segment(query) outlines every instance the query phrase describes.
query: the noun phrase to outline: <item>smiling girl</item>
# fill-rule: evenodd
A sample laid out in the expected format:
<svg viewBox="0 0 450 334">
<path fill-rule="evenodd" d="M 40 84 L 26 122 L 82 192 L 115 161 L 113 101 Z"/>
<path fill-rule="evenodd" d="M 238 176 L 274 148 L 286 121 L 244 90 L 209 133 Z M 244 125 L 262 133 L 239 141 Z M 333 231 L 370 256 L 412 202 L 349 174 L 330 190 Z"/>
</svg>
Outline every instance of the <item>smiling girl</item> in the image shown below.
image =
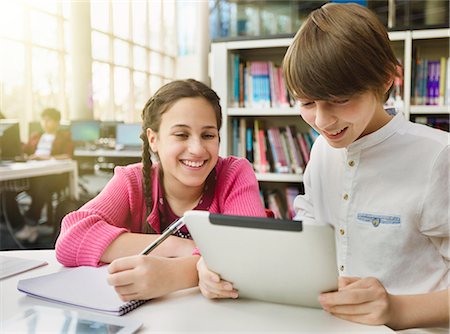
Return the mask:
<svg viewBox="0 0 450 334">
<path fill-rule="evenodd" d="M 98 266 L 110 262 L 108 279 L 123 300 L 144 299 L 154 298 L 176 290 L 196 286 L 198 282 L 197 263 L 199 255 L 192 255 L 195 245 L 188 231 L 184 226 L 176 236 L 171 236 L 148 256 L 136 255 L 159 236 L 163 230 L 187 211 L 192 209 L 232 215 L 265 216 L 264 207 L 260 199 L 258 184 L 250 163 L 246 160 L 232 157 L 219 158 L 219 132 L 222 120 L 219 99 L 215 92 L 205 85 L 195 80 L 173 81 L 160 88 L 145 106 L 142 113 L 143 129 L 141 136 L 143 143 L 142 163 L 116 168 L 113 177 L 99 195 L 78 210 L 67 215 L 63 220 L 60 235 L 56 244 L 57 260 L 66 266 Z"/>
</svg>

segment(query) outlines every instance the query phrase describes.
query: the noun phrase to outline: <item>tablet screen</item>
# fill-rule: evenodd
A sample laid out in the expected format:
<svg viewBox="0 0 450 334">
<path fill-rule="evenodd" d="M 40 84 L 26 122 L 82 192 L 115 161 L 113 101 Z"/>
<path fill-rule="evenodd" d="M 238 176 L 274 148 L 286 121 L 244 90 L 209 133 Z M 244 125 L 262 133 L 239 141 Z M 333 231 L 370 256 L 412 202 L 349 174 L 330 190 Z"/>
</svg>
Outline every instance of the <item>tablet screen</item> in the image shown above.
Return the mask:
<svg viewBox="0 0 450 334">
<path fill-rule="evenodd" d="M 96 314 L 46 307 L 36 306 L 27 309 L 15 317 L 4 324 L 3 329 L 7 332 L 34 333 L 84 333 L 88 334 L 92 333 L 101 334 L 129 334 L 133 333 L 140 328 L 141 323 L 132 320 L 95 313 Z"/>
</svg>

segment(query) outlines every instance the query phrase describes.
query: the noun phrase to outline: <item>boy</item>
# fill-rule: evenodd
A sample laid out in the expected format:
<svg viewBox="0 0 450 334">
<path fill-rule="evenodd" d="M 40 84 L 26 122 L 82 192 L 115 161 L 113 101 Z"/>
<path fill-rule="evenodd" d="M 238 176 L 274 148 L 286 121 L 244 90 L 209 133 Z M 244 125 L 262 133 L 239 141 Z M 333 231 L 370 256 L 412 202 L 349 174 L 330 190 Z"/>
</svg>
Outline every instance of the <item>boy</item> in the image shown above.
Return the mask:
<svg viewBox="0 0 450 334">
<path fill-rule="evenodd" d="M 395 329 L 418 327 L 448 326 L 449 316 L 448 294 L 449 280 L 449 137 L 448 133 L 409 122 L 400 114 L 393 116 L 386 112 L 383 107 L 398 71 L 399 64 L 391 48 L 386 30 L 376 16 L 366 8 L 355 4 L 327 4 L 310 14 L 296 35 L 285 56 L 283 68 L 288 88 L 299 101 L 301 117 L 321 134 L 314 144 L 304 177 L 305 195 L 298 196 L 294 202 L 298 218 L 307 223 L 325 223 L 334 225 L 336 233 L 337 258 L 340 275 L 338 292 L 323 293 L 319 299 L 324 309 L 340 318 L 366 324 L 384 324 Z M 237 298 L 237 293 L 228 282 L 221 281 L 219 276 L 207 270 L 204 260 L 200 260 L 198 264 L 201 291 L 208 298 Z"/>
<path fill-rule="evenodd" d="M 324 309 L 338 317 L 352 321 L 369 324 L 385 324 L 395 329 L 448 325 L 449 317 L 448 295 L 449 279 L 449 138 L 448 133 L 409 122 L 400 114 L 393 116 L 388 114 L 383 107 L 398 71 L 399 64 L 391 48 L 386 30 L 376 16 L 367 8 L 354 4 L 327 4 L 312 13 L 298 32 L 286 54 L 283 66 L 288 88 L 299 101 L 301 117 L 321 134 L 315 144 L 304 176 L 305 194 L 297 197 L 294 204 L 298 213 L 297 217 L 305 221 L 332 224 L 336 232 L 337 258 L 340 275 L 338 292 L 321 294 L 319 299 Z"/>
</svg>

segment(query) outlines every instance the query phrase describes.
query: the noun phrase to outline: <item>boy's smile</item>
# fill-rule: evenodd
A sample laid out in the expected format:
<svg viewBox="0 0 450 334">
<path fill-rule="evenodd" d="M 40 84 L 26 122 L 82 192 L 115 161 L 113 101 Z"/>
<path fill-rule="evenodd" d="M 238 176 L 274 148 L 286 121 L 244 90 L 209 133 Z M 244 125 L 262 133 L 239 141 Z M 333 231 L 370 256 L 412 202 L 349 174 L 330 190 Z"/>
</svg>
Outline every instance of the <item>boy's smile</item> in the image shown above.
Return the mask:
<svg viewBox="0 0 450 334">
<path fill-rule="evenodd" d="M 391 118 L 384 110 L 379 100 L 371 92 L 366 92 L 359 95 L 356 95 L 344 100 L 330 101 L 325 101 L 321 100 L 313 101 L 305 99 L 300 99 L 300 110 L 302 118 L 322 135 L 332 147 L 339 148 L 345 148 L 358 139 L 379 129 L 383 126 L 388 123 Z"/>
</svg>

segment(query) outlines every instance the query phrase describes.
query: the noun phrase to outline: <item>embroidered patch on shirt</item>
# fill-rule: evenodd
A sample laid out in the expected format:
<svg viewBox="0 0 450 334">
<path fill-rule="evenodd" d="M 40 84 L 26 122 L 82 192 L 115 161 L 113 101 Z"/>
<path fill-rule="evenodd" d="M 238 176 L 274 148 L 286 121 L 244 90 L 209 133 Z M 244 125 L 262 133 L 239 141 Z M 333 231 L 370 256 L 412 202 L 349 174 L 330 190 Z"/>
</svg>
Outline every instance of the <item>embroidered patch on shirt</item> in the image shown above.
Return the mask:
<svg viewBox="0 0 450 334">
<path fill-rule="evenodd" d="M 394 225 L 399 225 L 401 221 L 400 216 L 387 216 L 374 214 L 364 213 L 357 213 L 357 218 L 359 221 L 372 224 L 372 226 L 377 227 L 381 224 Z"/>
</svg>

